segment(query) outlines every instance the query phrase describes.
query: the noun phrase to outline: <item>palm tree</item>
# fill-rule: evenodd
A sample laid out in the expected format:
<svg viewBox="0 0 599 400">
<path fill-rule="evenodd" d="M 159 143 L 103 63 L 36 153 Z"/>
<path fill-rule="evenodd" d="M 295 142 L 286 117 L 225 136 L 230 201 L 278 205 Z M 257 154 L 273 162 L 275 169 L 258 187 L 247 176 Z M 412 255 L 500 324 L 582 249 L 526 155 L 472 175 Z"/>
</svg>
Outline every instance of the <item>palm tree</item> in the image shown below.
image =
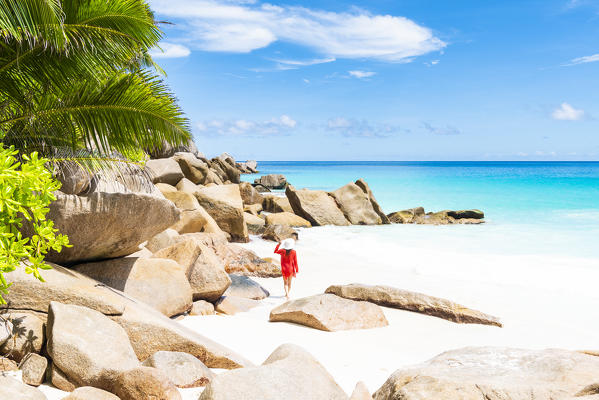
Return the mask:
<svg viewBox="0 0 599 400">
<path fill-rule="evenodd" d="M 25 152 L 36 151 L 48 157 L 67 154 L 83 158 L 81 151 L 93 151 L 93 158 L 107 159 L 115 151 L 127 157 L 133 157 L 142 150 L 151 150 L 161 147 L 165 142 L 174 145 L 186 143 L 190 137 L 188 120 L 184 116 L 173 95 L 159 77 L 148 50 L 157 45 L 162 35 L 146 0 L 0 0 L 0 140 Z"/>
</svg>

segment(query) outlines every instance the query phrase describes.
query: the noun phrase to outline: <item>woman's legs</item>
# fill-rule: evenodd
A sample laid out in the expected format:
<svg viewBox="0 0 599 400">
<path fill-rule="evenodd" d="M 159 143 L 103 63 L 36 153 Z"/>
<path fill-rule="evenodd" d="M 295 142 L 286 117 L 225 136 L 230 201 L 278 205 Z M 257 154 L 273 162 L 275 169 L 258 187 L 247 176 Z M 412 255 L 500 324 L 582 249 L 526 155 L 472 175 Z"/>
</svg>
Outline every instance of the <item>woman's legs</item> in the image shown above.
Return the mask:
<svg viewBox="0 0 599 400">
<path fill-rule="evenodd" d="M 284 286 L 285 296 L 288 300 L 289 299 L 289 295 L 288 282 L 291 278 L 285 278 L 284 276 L 283 281 L 284 279 Z"/>
<path fill-rule="evenodd" d="M 287 280 L 287 291 L 288 297 L 291 289 L 291 287 L 292 277 L 290 276 Z"/>
</svg>

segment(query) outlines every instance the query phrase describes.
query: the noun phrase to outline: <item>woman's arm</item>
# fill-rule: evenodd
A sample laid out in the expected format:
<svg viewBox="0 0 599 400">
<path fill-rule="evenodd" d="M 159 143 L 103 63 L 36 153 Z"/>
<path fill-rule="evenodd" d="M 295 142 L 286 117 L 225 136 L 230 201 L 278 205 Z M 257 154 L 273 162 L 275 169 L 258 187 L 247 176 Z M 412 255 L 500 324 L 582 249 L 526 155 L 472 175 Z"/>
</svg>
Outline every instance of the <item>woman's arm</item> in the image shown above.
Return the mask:
<svg viewBox="0 0 599 400">
<path fill-rule="evenodd" d="M 294 250 L 293 257 L 294 267 L 296 274 L 298 271 L 297 254 Z"/>
<path fill-rule="evenodd" d="M 279 241 L 279 244 L 278 242 L 274 251 L 275 254 L 282 254 L 283 250 L 279 250 L 279 247 L 281 243 Z"/>
</svg>

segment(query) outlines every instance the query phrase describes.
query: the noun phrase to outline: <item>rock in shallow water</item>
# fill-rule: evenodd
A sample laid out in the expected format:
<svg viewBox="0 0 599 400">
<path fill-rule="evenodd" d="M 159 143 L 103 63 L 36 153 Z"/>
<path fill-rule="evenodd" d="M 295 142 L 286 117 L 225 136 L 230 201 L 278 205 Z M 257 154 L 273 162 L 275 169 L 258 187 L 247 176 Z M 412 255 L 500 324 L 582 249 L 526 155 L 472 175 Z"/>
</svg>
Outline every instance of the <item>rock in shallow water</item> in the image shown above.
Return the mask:
<svg viewBox="0 0 599 400">
<path fill-rule="evenodd" d="M 479 400 L 483 399 L 496 400 L 544 400 L 565 399 L 576 394 L 587 385 L 595 382 L 599 373 L 599 358 L 565 350 L 527 350 L 496 347 L 470 347 L 444 353 L 423 364 L 396 371 L 373 396 L 375 400 L 392 400 L 396 399 L 409 400 L 431 399 L 440 400 Z"/>
<path fill-rule="evenodd" d="M 290 344 L 286 344 L 277 348 L 261 366 L 240 369 L 219 374 L 206 388 L 198 400 L 276 400 L 280 399 L 291 400 L 325 399 L 330 400 L 347 400 L 347 396 L 333 378 L 315 358 L 300 347 Z"/>
<path fill-rule="evenodd" d="M 357 329 L 366 329 L 387 326 L 388 324 L 381 308 L 372 303 L 350 300 L 331 294 L 321 294 L 313 296 L 289 301 L 277 307 L 271 311 L 269 321 L 274 322 L 291 322 L 326 331 L 333 331 Z"/>
<path fill-rule="evenodd" d="M 278 174 L 270 174 L 268 175 L 262 176 L 254 181 L 254 184 L 258 184 L 271 189 L 283 189 L 287 186 L 287 181 L 284 175 Z"/>
<path fill-rule="evenodd" d="M 382 219 L 375 211 L 368 195 L 356 183 L 350 183 L 332 192 L 331 193 L 345 216 L 353 225 L 375 225 L 382 224 Z"/>
<path fill-rule="evenodd" d="M 468 323 L 488 325 L 503 327 L 498 318 L 463 306 L 445 299 L 430 296 L 420 293 L 407 291 L 387 286 L 378 285 L 373 286 L 358 284 L 351 284 L 349 285 L 333 285 L 326 289 L 326 293 L 331 293 L 348 299 L 366 301 L 388 307 L 401 309 L 416 312 L 449 320 L 458 323 Z"/>
<path fill-rule="evenodd" d="M 286 187 L 286 194 L 294 213 L 309 221 L 314 226 L 330 225 L 345 226 L 351 225 L 345 217 L 343 213 L 338 207 L 335 199 L 326 192 L 322 191 L 305 189 L 297 190 L 292 186 Z"/>
</svg>

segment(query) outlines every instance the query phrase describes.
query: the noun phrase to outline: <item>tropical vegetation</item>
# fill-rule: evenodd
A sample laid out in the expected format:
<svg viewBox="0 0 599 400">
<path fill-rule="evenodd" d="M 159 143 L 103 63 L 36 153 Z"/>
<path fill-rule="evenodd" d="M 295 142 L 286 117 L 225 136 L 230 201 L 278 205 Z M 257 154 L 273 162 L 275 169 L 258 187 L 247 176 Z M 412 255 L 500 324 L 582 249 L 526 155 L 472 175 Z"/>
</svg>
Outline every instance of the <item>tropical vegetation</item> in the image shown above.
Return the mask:
<svg viewBox="0 0 599 400">
<path fill-rule="evenodd" d="M 65 149 L 73 151 L 88 150 L 99 156 L 107 156 L 115 151 L 129 157 L 138 154 L 141 149 L 151 150 L 162 146 L 164 142 L 177 145 L 186 142 L 190 136 L 187 122 L 173 95 L 159 77 L 149 53 L 150 49 L 157 46 L 162 34 L 147 3 L 143 0 L 0 0 L 0 131 L 6 144 L 28 152 L 37 151 L 46 156 L 64 155 Z"/>
<path fill-rule="evenodd" d="M 161 79 L 161 70 L 154 63 L 149 53 L 160 41 L 162 33 L 147 2 L 143 0 L 0 0 L 0 300 L 10 285 L 2 274 L 14 270 L 25 260 L 26 272 L 42 280 L 39 270 L 50 267 L 42 261 L 49 250 L 59 251 L 69 240 L 57 233 L 51 222 L 45 219 L 49 203 L 55 199 L 53 193 L 61 186 L 52 176 L 60 162 L 77 163 L 92 172 L 105 166 L 143 159 L 146 152 L 156 150 L 167 144 L 181 145 L 190 139 L 188 123 L 171 92 Z M 33 227 L 33 234 L 26 238 L 21 235 L 23 222 Z"/>
</svg>

